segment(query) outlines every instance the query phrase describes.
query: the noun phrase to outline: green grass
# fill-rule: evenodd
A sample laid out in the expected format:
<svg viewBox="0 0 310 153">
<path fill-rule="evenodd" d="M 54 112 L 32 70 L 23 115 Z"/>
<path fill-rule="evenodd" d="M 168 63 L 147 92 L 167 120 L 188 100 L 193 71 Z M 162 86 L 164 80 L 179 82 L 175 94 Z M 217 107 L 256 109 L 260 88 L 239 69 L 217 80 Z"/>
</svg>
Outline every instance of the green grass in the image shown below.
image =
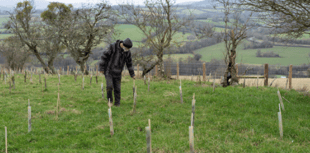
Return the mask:
<svg viewBox="0 0 310 153">
<path fill-rule="evenodd" d="M 188 15 L 190 14 L 190 13 L 199 15 L 200 14 L 205 13 L 205 12 L 200 10 L 194 9 L 186 9 L 181 12 L 184 13 Z"/>
<path fill-rule="evenodd" d="M 300 38 L 296 38 L 299 39 L 310 39 L 310 34 L 303 34 Z M 288 35 L 286 34 L 277 34 L 278 37 L 285 37 Z M 273 37 L 275 35 L 271 34 L 269 36 Z"/>
<path fill-rule="evenodd" d="M 179 81 L 173 81 L 169 84 L 165 82 L 151 81 L 150 93 L 147 86 L 143 84 L 143 80 L 137 80 L 137 112 L 131 116 L 133 103 L 132 90 L 132 80 L 127 76 L 122 78 L 122 92 L 121 107 L 112 107 L 113 117 L 114 135 L 110 136 L 107 101 L 101 98 L 100 84 L 95 84 L 93 79 L 93 84 L 89 86 L 89 77 L 85 77 L 85 90 L 81 90 L 82 77 L 80 75 L 75 83 L 73 76 L 61 76 L 60 95 L 60 107 L 66 110 L 60 112 L 59 119 L 55 120 L 55 116 L 47 113 L 56 111 L 58 76 L 49 76 L 47 80 L 48 89 L 42 92 L 42 84 L 38 84 L 38 76 L 34 76 L 34 84 L 23 82 L 23 76 L 19 75 L 16 78 L 16 89 L 9 93 L 8 85 L 1 78 L 0 87 L 0 119 L 0 124 L 2 128 L 0 135 L 0 151 L 4 153 L 4 126 L 8 127 L 8 152 L 40 152 L 44 153 L 55 152 L 146 152 L 146 138 L 145 127 L 149 125 L 147 120 L 151 118 L 152 140 L 152 146 L 153 152 L 189 152 L 189 131 L 191 111 L 191 100 L 194 92 L 196 96 L 195 119 L 194 133 L 195 147 L 196 152 L 310 152 L 309 142 L 310 134 L 310 123 L 309 104 L 310 98 L 295 91 L 280 90 L 282 95 L 291 102 L 284 101 L 286 111 L 282 111 L 283 119 L 284 138 L 280 141 L 278 123 L 278 102 L 277 89 L 261 87 L 248 87 L 244 89 L 238 86 L 225 88 L 219 87 L 213 92 L 211 87 L 198 85 L 190 81 L 182 81 L 184 104 L 179 103 Z M 27 133 L 27 111 L 28 99 L 30 99 L 32 114 L 32 131 Z M 104 78 L 100 77 L 100 83 Z"/>
<path fill-rule="evenodd" d="M 7 17 L 0 17 L 0 25 L 2 25 L 2 23 L 6 22 L 10 19 Z"/>
<path fill-rule="evenodd" d="M 4 39 L 9 37 L 14 35 L 12 34 L 0 34 L 0 39 Z"/>
<path fill-rule="evenodd" d="M 194 57 L 194 55 L 192 54 L 172 54 L 171 53 L 170 58 L 172 58 L 172 60 L 177 61 L 181 58 L 183 58 L 183 60 L 187 59 L 189 57 Z M 170 56 L 168 55 L 164 55 L 164 57 L 162 58 L 166 59 Z"/>
<path fill-rule="evenodd" d="M 243 45 L 242 43 L 238 46 L 237 51 L 237 56 L 236 61 L 237 63 L 241 63 L 241 59 L 242 59 L 242 63 L 255 64 L 263 64 L 267 63 L 271 65 L 276 64 L 284 65 L 286 66 L 291 64 L 295 65 L 299 65 L 310 62 L 309 54 L 310 52 L 309 48 L 297 47 L 292 47 L 274 46 L 273 48 L 261 49 L 259 49 L 263 52 L 272 51 L 279 54 L 282 58 L 263 58 L 255 57 L 258 49 L 255 49 L 243 50 Z M 219 59 L 223 59 L 223 53 L 225 49 L 224 43 L 220 43 L 215 45 L 214 45 L 196 50 L 195 53 L 198 53 L 202 55 L 201 61 L 202 60 L 208 62 L 213 58 Z"/>
</svg>

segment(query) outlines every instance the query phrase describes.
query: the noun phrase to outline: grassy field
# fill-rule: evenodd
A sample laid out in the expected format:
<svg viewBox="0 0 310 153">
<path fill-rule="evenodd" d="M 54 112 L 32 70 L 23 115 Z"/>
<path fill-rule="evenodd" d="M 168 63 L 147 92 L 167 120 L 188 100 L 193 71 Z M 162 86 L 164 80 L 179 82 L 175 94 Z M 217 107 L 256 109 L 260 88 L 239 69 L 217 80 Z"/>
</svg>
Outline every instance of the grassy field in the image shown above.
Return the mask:
<svg viewBox="0 0 310 153">
<path fill-rule="evenodd" d="M 0 34 L 0 39 L 4 39 L 9 37 L 14 35 L 12 34 Z"/>
<path fill-rule="evenodd" d="M 310 134 L 310 125 L 309 104 L 310 98 L 295 91 L 280 90 L 282 95 L 291 102 L 284 101 L 286 111 L 282 111 L 284 135 L 283 141 L 279 137 L 278 118 L 277 114 L 279 101 L 276 88 L 254 87 L 248 87 L 244 89 L 239 86 L 224 88 L 218 87 L 214 93 L 210 84 L 202 85 L 189 81 L 182 81 L 184 104 L 179 103 L 179 81 L 170 81 L 170 83 L 155 81 L 151 82 L 150 92 L 147 91 L 147 87 L 142 80 L 137 80 L 137 112 L 131 116 L 133 103 L 132 90 L 132 80 L 127 76 L 122 78 L 122 92 L 121 107 L 112 107 L 113 117 L 114 135 L 110 136 L 107 101 L 101 98 L 100 84 L 89 85 L 89 77 L 85 77 L 85 90 L 81 90 L 82 77 L 80 75 L 75 83 L 73 76 L 61 76 L 60 95 L 60 112 L 58 121 L 55 117 L 57 94 L 57 86 L 58 80 L 57 76 L 48 76 L 47 81 L 47 90 L 42 91 L 42 84 L 38 84 L 38 76 L 34 76 L 34 84 L 23 82 L 23 76 L 19 75 L 16 78 L 16 89 L 9 93 L 8 85 L 1 78 L 0 87 L 0 112 L 0 124 L 2 128 L 0 135 L 0 151 L 5 153 L 4 132 L 4 126 L 8 127 L 8 152 L 103 152 L 146 152 L 146 138 L 145 127 L 149 125 L 147 120 L 151 118 L 152 140 L 152 146 L 153 152 L 189 152 L 189 138 L 188 129 L 190 125 L 191 103 L 193 92 L 196 96 L 194 135 L 196 152 L 310 152 L 309 142 Z M 32 131 L 27 133 L 27 111 L 28 99 L 30 99 L 32 114 Z M 100 83 L 104 79 L 100 76 Z"/>
<path fill-rule="evenodd" d="M 310 48 L 296 47 L 288 47 L 276 46 L 272 48 L 263 49 L 259 49 L 262 51 L 260 52 L 273 51 L 278 54 L 283 58 L 261 58 L 255 57 L 258 49 L 255 49 L 243 50 L 243 45 L 242 43 L 238 46 L 237 51 L 237 56 L 236 61 L 237 63 L 241 63 L 241 59 L 242 59 L 242 63 L 255 64 L 263 64 L 267 63 L 273 65 L 273 64 L 288 65 L 292 64 L 295 65 L 299 65 L 310 62 L 310 59 L 308 54 L 310 53 Z M 224 43 L 220 43 L 215 45 L 214 45 L 200 49 L 195 51 L 195 53 L 198 53 L 202 55 L 202 60 L 208 62 L 213 58 L 219 59 L 223 59 L 223 53 L 225 49 Z"/>
</svg>

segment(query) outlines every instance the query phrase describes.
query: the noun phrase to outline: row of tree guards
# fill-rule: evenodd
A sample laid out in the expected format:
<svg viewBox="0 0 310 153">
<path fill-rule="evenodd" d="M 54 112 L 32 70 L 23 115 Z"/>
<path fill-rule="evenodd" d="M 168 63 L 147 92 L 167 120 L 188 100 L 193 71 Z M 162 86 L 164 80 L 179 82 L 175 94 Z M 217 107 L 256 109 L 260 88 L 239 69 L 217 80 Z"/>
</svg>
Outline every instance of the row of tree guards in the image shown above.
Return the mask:
<svg viewBox="0 0 310 153">
<path fill-rule="evenodd" d="M 191 123 L 190 121 L 189 132 L 189 144 L 190 152 L 194 153 L 194 131 L 195 111 L 195 106 L 196 102 L 195 98 L 195 94 L 193 94 L 192 102 Z M 277 94 L 280 102 L 279 105 L 279 109 L 278 116 L 279 124 L 280 138 L 283 139 L 283 127 L 282 122 L 281 107 L 283 111 L 285 111 L 284 106 L 282 99 L 282 98 L 289 102 L 289 101 L 282 97 L 279 90 L 278 89 Z M 146 132 L 147 153 L 148 152 L 152 152 L 151 143 L 151 129 L 150 119 L 148 120 L 149 124 L 150 125 L 145 128 Z M 133 80 L 133 108 L 131 114 L 132 115 L 136 114 L 137 94 L 137 87 L 135 83 L 135 80 Z M 112 110 L 110 100 L 110 98 L 108 104 L 109 104 L 108 115 L 109 119 L 110 131 L 111 136 L 115 135 L 114 130 L 112 116 Z M 56 108 L 55 112 L 56 116 L 56 120 L 57 120 L 59 116 L 60 102 L 60 95 L 59 91 L 60 85 L 60 73 L 58 76 L 59 80 L 58 87 L 58 95 Z M 30 101 L 28 98 L 28 132 L 31 132 L 31 110 Z M 182 87 L 182 83 L 180 79 L 180 84 L 179 88 L 180 94 L 180 103 L 184 103 L 183 100 Z M 5 126 L 5 132 L 6 152 L 7 150 L 7 129 Z M 101 91 L 102 97 L 104 100 L 104 91 L 103 82 L 101 85 Z M 150 78 L 148 78 L 148 91 L 150 91 Z M 82 87 L 84 87 L 84 75 L 83 78 L 83 83 Z M 145 86 L 146 84 L 146 77 L 144 77 Z M 213 83 L 213 92 L 215 88 L 214 84 Z M 14 76 L 14 72 L 10 72 L 13 74 Z M 39 75 L 40 77 L 40 72 Z M 45 81 L 46 83 L 46 78 Z"/>
</svg>

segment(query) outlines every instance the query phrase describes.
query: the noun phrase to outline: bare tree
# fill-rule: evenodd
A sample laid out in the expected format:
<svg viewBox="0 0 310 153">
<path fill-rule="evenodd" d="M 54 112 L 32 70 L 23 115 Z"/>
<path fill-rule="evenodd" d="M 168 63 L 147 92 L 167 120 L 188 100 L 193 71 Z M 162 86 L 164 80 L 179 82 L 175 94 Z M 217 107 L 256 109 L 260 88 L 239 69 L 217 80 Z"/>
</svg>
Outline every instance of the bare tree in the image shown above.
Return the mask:
<svg viewBox="0 0 310 153">
<path fill-rule="evenodd" d="M 13 36 L 6 38 L 0 45 L 0 54 L 5 57 L 7 66 L 11 69 L 16 71 L 19 70 L 23 69 L 24 64 L 25 64 L 29 57 L 29 56 L 31 53 L 27 48 L 27 46 L 23 45 L 18 39 L 18 37 L 14 36 Z"/>
<path fill-rule="evenodd" d="M 9 29 L 16 35 L 17 35 L 19 40 L 28 47 L 30 51 L 34 54 L 41 64 L 43 68 L 46 72 L 48 72 L 48 68 L 43 59 L 38 48 L 38 40 L 39 42 L 42 37 L 41 28 L 42 25 L 39 18 L 32 16 L 35 12 L 35 10 L 33 6 L 34 4 L 33 0 L 31 1 L 25 1 L 17 3 L 17 6 L 15 7 L 13 12 L 9 12 L 10 14 L 9 21 L 5 24 L 5 28 Z"/>
<path fill-rule="evenodd" d="M 74 11 L 68 16 L 66 16 L 65 20 L 59 20 L 52 25 L 64 30 L 60 34 L 61 40 L 64 45 L 65 45 L 72 58 L 73 58 L 80 67 L 81 71 L 88 75 L 88 71 L 84 69 L 86 62 L 92 53 L 92 48 L 95 47 L 102 42 L 110 43 L 113 38 L 115 33 L 114 28 L 116 19 L 115 13 L 109 5 L 104 3 L 99 3 L 94 6 L 90 5 L 92 4 L 84 5 L 82 9 L 78 9 Z"/>
<path fill-rule="evenodd" d="M 302 37 L 303 34 L 310 34 L 309 29 L 310 31 L 310 5 L 309 1 L 305 0 L 239 0 L 239 2 L 242 6 L 246 6 L 247 10 L 258 12 L 260 13 L 260 18 L 265 22 L 267 27 L 273 28 L 273 31 L 277 33 L 286 33 L 290 37 L 296 37 L 294 38 Z"/>
<path fill-rule="evenodd" d="M 225 16 L 224 20 L 225 24 L 225 28 L 223 32 L 222 33 L 222 37 L 224 41 L 225 45 L 224 58 L 225 63 L 227 67 L 224 74 L 223 87 L 227 87 L 233 83 L 238 83 L 238 80 L 236 72 L 235 63 L 236 55 L 237 57 L 236 50 L 237 46 L 247 37 L 247 30 L 249 25 L 248 23 L 250 18 L 249 16 L 247 22 L 241 23 L 239 22 L 240 14 L 240 10 L 234 2 L 233 0 L 216 0 L 219 4 L 223 6 L 223 11 Z M 228 19 L 230 15 L 232 15 L 234 20 L 230 23 Z M 230 77 L 231 81 L 229 83 L 228 80 Z M 230 25 L 228 24 L 231 23 Z"/>
<path fill-rule="evenodd" d="M 62 3 L 55 2 L 51 2 L 48 6 L 48 9 L 41 13 L 41 17 L 45 25 L 42 30 L 42 32 L 46 37 L 46 38 L 38 42 L 38 44 L 39 48 L 45 51 L 45 56 L 47 57 L 48 61 L 47 61 L 49 69 L 53 71 L 54 75 L 56 72 L 54 66 L 54 61 L 60 52 L 65 49 L 64 45 L 61 41 L 61 33 L 62 35 L 64 29 L 61 29 L 63 28 L 57 26 L 53 26 L 55 22 L 64 22 L 65 19 L 66 21 L 66 17 L 70 15 L 71 11 L 73 7 L 70 3 L 68 6 Z"/>
<path fill-rule="evenodd" d="M 191 18 L 193 18 L 190 14 L 188 17 L 180 18 L 176 13 L 176 6 L 175 8 L 173 0 L 145 0 L 144 2 L 146 9 L 143 10 L 140 6 L 135 6 L 131 4 L 124 5 L 120 5 L 122 17 L 125 21 L 129 23 L 134 25 L 140 29 L 146 38 L 146 41 L 143 46 L 152 50 L 152 54 L 157 56 L 140 57 L 139 63 L 145 63 L 143 66 L 143 76 L 153 69 L 157 65 L 159 65 L 160 76 L 162 77 L 165 76 L 163 69 L 163 55 L 169 52 L 169 48 L 171 44 L 178 46 L 181 44 L 173 40 L 173 36 L 179 31 L 183 28 L 190 25 Z M 154 61 L 150 64 L 149 61 Z"/>
</svg>

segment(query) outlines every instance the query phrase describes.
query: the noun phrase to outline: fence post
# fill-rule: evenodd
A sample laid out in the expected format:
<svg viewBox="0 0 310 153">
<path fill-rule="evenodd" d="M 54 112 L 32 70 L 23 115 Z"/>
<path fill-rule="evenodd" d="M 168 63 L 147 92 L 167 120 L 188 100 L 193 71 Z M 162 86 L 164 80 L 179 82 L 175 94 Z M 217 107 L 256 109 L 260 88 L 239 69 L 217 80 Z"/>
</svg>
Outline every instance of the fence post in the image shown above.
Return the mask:
<svg viewBox="0 0 310 153">
<path fill-rule="evenodd" d="M 265 64 L 264 75 L 264 86 L 268 86 L 268 64 Z"/>
<path fill-rule="evenodd" d="M 289 89 L 293 88 L 292 87 L 292 63 L 289 67 Z"/>
<path fill-rule="evenodd" d="M 137 64 L 137 73 L 138 79 L 140 77 L 139 70 L 139 64 Z"/>
<path fill-rule="evenodd" d="M 179 61 L 177 64 L 177 81 L 179 78 Z"/>
<path fill-rule="evenodd" d="M 155 75 L 157 78 L 158 72 L 158 65 L 155 65 Z"/>
<path fill-rule="evenodd" d="M 238 64 L 235 65 L 236 73 L 237 78 L 238 76 Z"/>
<path fill-rule="evenodd" d="M 69 66 L 67 66 L 67 75 L 69 75 Z"/>
<path fill-rule="evenodd" d="M 204 62 L 203 64 L 203 80 L 205 83 L 206 79 L 206 67 Z"/>
<path fill-rule="evenodd" d="M 96 76 L 98 76 L 98 65 L 96 65 Z"/>
</svg>

